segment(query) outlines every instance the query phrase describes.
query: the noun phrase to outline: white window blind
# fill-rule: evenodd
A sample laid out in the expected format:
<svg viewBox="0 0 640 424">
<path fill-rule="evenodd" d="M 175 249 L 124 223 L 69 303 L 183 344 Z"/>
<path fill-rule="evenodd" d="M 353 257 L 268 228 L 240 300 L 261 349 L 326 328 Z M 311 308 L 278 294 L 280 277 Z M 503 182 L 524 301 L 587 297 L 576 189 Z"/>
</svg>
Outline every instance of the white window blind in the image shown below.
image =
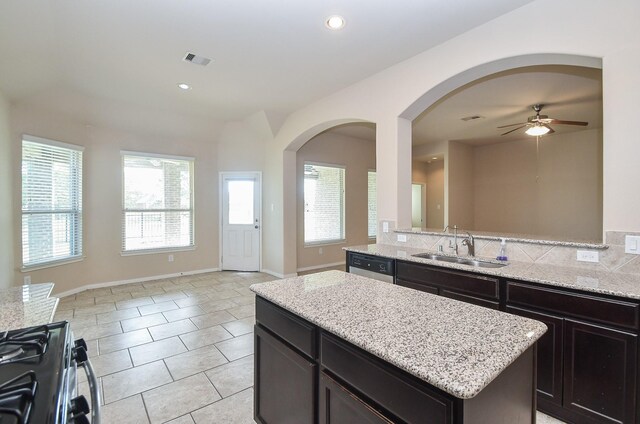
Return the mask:
<svg viewBox="0 0 640 424">
<path fill-rule="evenodd" d="M 193 224 L 193 160 L 189 158 L 173 158 L 123 152 L 123 225 L 122 230 L 123 252 L 130 252 L 159 249 L 190 247 L 194 245 Z"/>
<path fill-rule="evenodd" d="M 308 244 L 345 240 L 344 209 L 345 200 L 344 195 L 345 173 L 344 168 L 311 164 L 305 163 L 304 168 L 304 241 Z"/>
<path fill-rule="evenodd" d="M 375 238 L 377 234 L 377 194 L 376 171 L 368 171 L 368 238 Z"/>
<path fill-rule="evenodd" d="M 53 262 L 79 258 L 82 254 L 82 148 L 36 137 L 24 136 L 22 143 L 22 251 L 23 267 L 38 266 Z"/>
</svg>

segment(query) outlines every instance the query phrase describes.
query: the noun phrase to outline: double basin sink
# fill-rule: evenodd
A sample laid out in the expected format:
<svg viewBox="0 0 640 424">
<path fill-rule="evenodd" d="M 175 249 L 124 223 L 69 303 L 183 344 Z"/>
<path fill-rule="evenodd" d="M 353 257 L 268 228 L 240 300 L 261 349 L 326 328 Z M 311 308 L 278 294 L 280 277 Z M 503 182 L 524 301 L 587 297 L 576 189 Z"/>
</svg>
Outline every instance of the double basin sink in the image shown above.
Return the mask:
<svg viewBox="0 0 640 424">
<path fill-rule="evenodd" d="M 422 253 L 420 254 L 416 254 L 411 256 L 422 258 L 445 262 L 454 263 L 476 267 L 485 268 L 499 268 L 503 267 L 507 265 L 506 263 L 499 263 L 475 259 L 471 258 L 450 256 L 428 253 Z"/>
</svg>

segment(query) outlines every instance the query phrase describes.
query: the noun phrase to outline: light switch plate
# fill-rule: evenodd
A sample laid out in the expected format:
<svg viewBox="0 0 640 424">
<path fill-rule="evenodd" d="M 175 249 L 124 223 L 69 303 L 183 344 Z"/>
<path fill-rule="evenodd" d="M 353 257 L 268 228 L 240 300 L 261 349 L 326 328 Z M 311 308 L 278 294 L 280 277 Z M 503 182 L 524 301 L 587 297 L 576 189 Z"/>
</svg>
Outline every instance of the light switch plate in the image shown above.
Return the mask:
<svg viewBox="0 0 640 424">
<path fill-rule="evenodd" d="M 640 254 L 640 236 L 625 235 L 625 253 L 634 254 Z"/>
<path fill-rule="evenodd" d="M 382 229 L 384 233 L 388 233 L 389 231 L 389 223 L 385 221 L 382 224 Z"/>
<path fill-rule="evenodd" d="M 405 242 L 407 241 L 407 237 L 406 234 L 398 234 L 397 237 L 397 241 L 400 242 Z"/>
<path fill-rule="evenodd" d="M 595 263 L 599 262 L 599 253 L 598 251 L 588 250 L 577 250 L 577 261 L 589 262 L 593 262 Z"/>
</svg>

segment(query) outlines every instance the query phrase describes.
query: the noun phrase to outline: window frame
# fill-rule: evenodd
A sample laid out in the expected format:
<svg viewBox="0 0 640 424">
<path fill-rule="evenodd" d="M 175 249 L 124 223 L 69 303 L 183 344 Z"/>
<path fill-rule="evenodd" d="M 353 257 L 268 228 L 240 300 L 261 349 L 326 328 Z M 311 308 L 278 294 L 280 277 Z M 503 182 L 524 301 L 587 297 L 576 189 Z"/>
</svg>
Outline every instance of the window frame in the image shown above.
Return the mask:
<svg viewBox="0 0 640 424">
<path fill-rule="evenodd" d="M 84 258 L 84 225 L 83 208 L 84 198 L 83 193 L 84 153 L 85 147 L 83 146 L 35 136 L 27 134 L 22 134 L 21 139 L 20 176 L 20 186 L 21 218 L 20 241 L 21 271 L 33 271 L 67 264 L 82 261 Z M 24 250 L 25 242 L 23 231 L 22 229 L 25 215 L 36 215 L 46 213 L 54 214 L 58 210 L 52 209 L 49 211 L 25 211 L 23 207 L 24 197 L 22 170 L 24 163 L 24 142 L 40 144 L 42 145 L 70 150 L 79 153 L 78 166 L 75 170 L 78 176 L 75 180 L 76 184 L 75 191 L 75 197 L 80 200 L 75 203 L 76 207 L 64 210 L 68 214 L 76 214 L 80 225 L 74 226 L 70 226 L 67 234 L 69 239 L 74 238 L 74 244 L 77 249 L 77 253 L 65 257 L 25 264 Z M 61 209 L 58 213 L 62 213 Z"/>
<path fill-rule="evenodd" d="M 374 199 L 376 206 L 375 227 L 374 225 L 375 231 L 374 235 L 369 234 L 369 225 L 371 218 L 369 215 L 369 202 L 370 200 L 368 195 L 367 198 L 367 235 L 370 241 L 375 241 L 377 238 L 378 227 L 377 214 L 377 173 L 376 169 L 367 169 L 367 182 L 369 182 L 369 174 L 371 173 L 375 174 L 376 195 L 376 199 Z M 367 194 L 369 194 L 369 184 L 367 184 Z"/>
<path fill-rule="evenodd" d="M 303 240 L 304 247 L 314 247 L 331 245 L 346 244 L 346 175 L 346 165 L 334 164 L 312 161 L 304 161 L 302 169 L 302 202 Z M 343 175 L 341 199 L 341 238 L 333 239 L 321 240 L 307 241 L 305 235 L 305 230 L 306 222 L 304 209 L 305 207 L 305 201 L 304 182 L 305 178 L 304 173 L 304 169 L 306 165 L 316 166 L 339 169 L 343 171 Z"/>
<path fill-rule="evenodd" d="M 120 150 L 121 162 L 121 247 L 120 256 L 126 256 L 147 255 L 151 254 L 166 253 L 195 250 L 196 246 L 195 241 L 196 237 L 195 216 L 195 191 L 194 187 L 195 173 L 195 157 L 162 154 L 134 151 Z M 189 169 L 190 179 L 189 183 L 190 197 L 190 209 L 126 209 L 125 204 L 125 156 L 151 159 L 160 159 L 185 161 L 189 162 Z M 189 211 L 191 215 L 191 237 L 190 244 L 185 246 L 172 246 L 154 247 L 150 248 L 125 250 L 126 228 L 126 212 L 144 212 L 146 211 L 157 212 L 172 212 Z"/>
</svg>

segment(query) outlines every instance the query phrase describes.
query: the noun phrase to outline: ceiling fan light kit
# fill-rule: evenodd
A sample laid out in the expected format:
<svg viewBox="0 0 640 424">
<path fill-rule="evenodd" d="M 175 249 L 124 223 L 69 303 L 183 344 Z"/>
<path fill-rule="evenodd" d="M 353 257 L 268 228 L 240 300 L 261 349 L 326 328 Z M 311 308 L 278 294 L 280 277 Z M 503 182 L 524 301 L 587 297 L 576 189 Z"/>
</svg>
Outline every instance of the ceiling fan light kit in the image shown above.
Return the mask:
<svg viewBox="0 0 640 424">
<path fill-rule="evenodd" d="M 536 125 L 529 127 L 525 132 L 527 135 L 532 136 L 541 136 L 546 134 L 550 132 L 550 128 L 547 127 L 542 125 Z"/>
<path fill-rule="evenodd" d="M 546 115 L 539 115 L 544 105 L 542 104 L 536 104 L 531 107 L 536 113 L 536 115 L 528 117 L 527 122 L 504 125 L 497 128 L 505 128 L 515 126 L 519 126 L 500 135 L 504 136 L 522 128 L 529 127 L 525 130 L 525 134 L 536 137 L 556 132 L 548 124 L 561 125 L 568 125 L 587 126 L 589 122 L 558 120 L 559 119 L 550 118 Z"/>
</svg>

